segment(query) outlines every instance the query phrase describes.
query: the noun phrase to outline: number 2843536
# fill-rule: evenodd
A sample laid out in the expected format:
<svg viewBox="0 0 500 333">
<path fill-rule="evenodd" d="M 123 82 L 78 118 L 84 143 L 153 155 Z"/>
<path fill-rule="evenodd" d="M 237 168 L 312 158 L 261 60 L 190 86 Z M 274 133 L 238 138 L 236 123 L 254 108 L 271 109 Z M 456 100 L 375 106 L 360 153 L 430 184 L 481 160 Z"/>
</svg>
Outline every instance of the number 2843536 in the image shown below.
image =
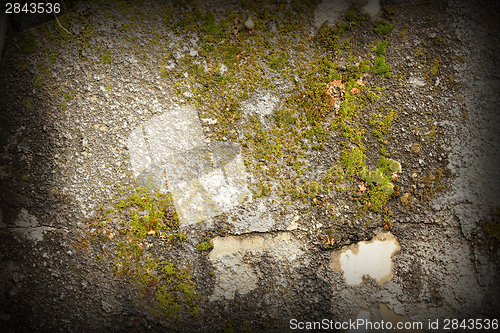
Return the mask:
<svg viewBox="0 0 500 333">
<path fill-rule="evenodd" d="M 33 14 L 41 14 L 46 13 L 51 14 L 53 13 L 58 14 L 61 10 L 59 3 L 26 3 L 22 4 L 18 3 L 6 3 L 5 9 L 5 13 L 10 14 L 30 13 Z"/>
</svg>

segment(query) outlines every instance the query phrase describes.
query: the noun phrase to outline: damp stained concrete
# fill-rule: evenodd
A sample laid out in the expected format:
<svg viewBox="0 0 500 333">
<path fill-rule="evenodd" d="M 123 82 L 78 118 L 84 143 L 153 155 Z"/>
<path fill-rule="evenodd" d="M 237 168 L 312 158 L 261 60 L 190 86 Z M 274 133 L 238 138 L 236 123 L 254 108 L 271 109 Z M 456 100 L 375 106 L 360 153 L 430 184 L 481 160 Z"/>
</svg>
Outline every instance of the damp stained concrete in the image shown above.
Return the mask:
<svg viewBox="0 0 500 333">
<path fill-rule="evenodd" d="M 400 250 L 400 246 L 396 238 L 389 232 L 378 234 L 370 242 L 364 241 L 358 242 L 338 251 L 332 251 L 332 261 L 331 266 L 333 270 L 342 270 L 346 285 L 357 285 L 361 284 L 364 276 L 371 276 L 380 286 L 393 278 L 393 268 L 394 264 L 391 257 Z"/>
</svg>

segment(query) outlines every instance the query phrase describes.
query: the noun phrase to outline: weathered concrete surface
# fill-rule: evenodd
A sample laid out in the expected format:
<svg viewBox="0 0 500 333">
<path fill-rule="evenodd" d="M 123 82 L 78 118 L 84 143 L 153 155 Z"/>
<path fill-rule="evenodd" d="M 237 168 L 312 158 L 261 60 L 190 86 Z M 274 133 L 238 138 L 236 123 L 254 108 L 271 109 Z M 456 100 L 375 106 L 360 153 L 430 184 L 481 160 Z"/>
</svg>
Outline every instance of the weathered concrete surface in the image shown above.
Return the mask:
<svg viewBox="0 0 500 333">
<path fill-rule="evenodd" d="M 357 219 L 356 203 L 345 198 L 342 193 L 320 195 L 282 206 L 276 193 L 254 199 L 249 186 L 256 181 L 244 162 L 250 152 L 236 142 L 212 135 L 225 119 L 192 106 L 202 82 L 196 82 L 194 71 L 219 71 L 218 80 L 239 80 L 222 61 L 211 64 L 203 54 L 209 46 L 193 32 L 176 35 L 160 20 L 166 4 L 151 2 L 150 15 L 111 5 L 81 3 L 75 8 L 76 18 L 65 23 L 79 40 L 63 39 L 57 27 L 27 29 L 37 37 L 38 51 L 26 55 L 20 51 L 21 34 L 7 35 L 0 79 L 0 267 L 0 330 L 7 332 L 60 331 L 167 331 L 218 332 L 226 330 L 289 331 L 289 320 L 355 319 L 360 308 L 369 311 L 371 320 L 423 322 L 446 318 L 500 318 L 499 257 L 498 243 L 485 228 L 489 220 L 498 224 L 499 187 L 498 42 L 498 5 L 494 2 L 395 1 L 381 5 L 395 7 L 394 28 L 387 36 L 376 35 L 368 18 L 355 36 L 346 31 L 340 41 L 352 39 L 334 65 L 344 76 L 353 62 L 368 58 L 372 66 L 378 54 L 370 50 L 356 54 L 358 45 L 370 47 L 386 37 L 390 39 L 384 59 L 392 66 L 392 78 L 386 79 L 371 73 L 363 79 L 366 86 L 383 95 L 380 103 L 397 110 L 399 118 L 391 130 L 392 139 L 385 144 L 391 157 L 397 155 L 403 169 L 399 182 L 401 193 L 412 193 L 414 208 L 402 207 L 400 197 L 390 199 L 392 214 L 368 212 L 364 224 Z M 94 231 L 85 220 L 112 209 L 123 187 L 141 185 L 172 193 L 181 226 L 173 242 L 146 237 L 137 246 L 161 261 L 170 261 L 191 272 L 201 316 L 196 322 L 188 312 L 180 323 L 154 317 L 143 304 L 139 304 L 132 283 L 113 272 L 116 235 L 87 243 Z M 240 143 L 247 133 L 241 124 L 248 116 L 257 115 L 264 130 L 272 130 L 277 115 L 289 97 L 286 92 L 296 85 L 301 89 L 305 79 L 299 70 L 288 71 L 299 59 L 318 60 L 325 54 L 308 38 L 318 33 L 318 25 L 341 23 L 350 2 L 321 2 L 304 31 L 299 43 L 289 48 L 288 66 L 282 72 L 268 69 L 267 49 L 259 65 L 267 70 L 255 73 L 272 83 L 247 89 L 253 90 L 238 108 L 244 118 L 235 125 Z M 368 275 L 357 285 L 346 284 L 344 272 L 332 269 L 332 252 L 355 243 L 375 241 L 386 232 L 389 227 L 401 249 L 391 257 L 393 277 L 381 285 Z M 200 3 L 200 8 L 213 10 L 219 23 L 228 7 L 241 11 L 232 20 L 233 35 L 224 43 L 242 39 L 251 46 L 263 42 L 255 37 L 269 38 L 269 45 L 280 45 L 276 22 L 265 25 L 254 15 L 255 29 L 250 33 L 242 26 L 249 13 L 236 1 L 212 1 Z M 325 142 L 324 150 L 311 150 L 312 139 L 303 140 L 310 150 L 307 180 L 321 182 L 328 169 L 340 160 L 342 147 L 335 132 Z M 441 167 L 446 188 L 429 200 L 417 198 L 416 192 L 426 186 L 419 179 Z M 375 137 L 365 143 L 372 155 L 367 162 L 374 168 L 379 147 Z M 442 62 L 436 75 L 427 79 L 428 67 L 439 54 Z M 380 104 L 363 108 L 358 122 L 378 111 Z M 100 48 L 111 51 L 113 63 L 102 63 Z M 212 240 L 213 249 L 199 250 L 196 245 Z M 246 50 L 236 67 L 248 60 Z M 272 166 L 263 161 L 261 167 L 270 172 Z M 358 193 L 364 184 L 352 183 Z M 178 91 L 172 87 L 178 83 L 186 84 Z M 373 20 L 387 19 L 381 12 Z M 383 216 L 393 222 L 384 226 Z M 358 1 L 359 9 L 368 1 Z"/>
</svg>

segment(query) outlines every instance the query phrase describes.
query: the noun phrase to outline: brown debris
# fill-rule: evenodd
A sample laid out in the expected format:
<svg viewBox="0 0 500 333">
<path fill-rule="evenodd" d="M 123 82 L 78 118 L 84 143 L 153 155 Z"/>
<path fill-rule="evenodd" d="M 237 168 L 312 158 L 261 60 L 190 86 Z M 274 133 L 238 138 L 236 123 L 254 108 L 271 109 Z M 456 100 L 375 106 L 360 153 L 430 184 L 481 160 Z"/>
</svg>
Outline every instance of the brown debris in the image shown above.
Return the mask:
<svg viewBox="0 0 500 333">
<path fill-rule="evenodd" d="M 329 82 L 326 87 L 326 93 L 334 100 L 339 97 L 341 98 L 344 96 L 345 92 L 345 84 L 343 84 L 341 80 L 334 80 L 330 82 Z"/>
</svg>

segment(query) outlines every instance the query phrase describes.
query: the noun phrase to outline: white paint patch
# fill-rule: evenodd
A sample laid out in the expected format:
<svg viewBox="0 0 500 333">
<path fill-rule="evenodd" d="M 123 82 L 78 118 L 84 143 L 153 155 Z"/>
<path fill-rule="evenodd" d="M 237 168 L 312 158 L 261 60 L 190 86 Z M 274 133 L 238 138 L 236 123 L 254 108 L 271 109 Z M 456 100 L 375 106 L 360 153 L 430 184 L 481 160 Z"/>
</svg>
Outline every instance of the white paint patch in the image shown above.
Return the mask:
<svg viewBox="0 0 500 333">
<path fill-rule="evenodd" d="M 378 235 L 369 242 L 363 241 L 349 246 L 341 250 L 332 252 L 332 261 L 331 265 L 332 269 L 339 271 L 343 271 L 346 284 L 351 285 L 358 285 L 362 283 L 363 276 L 370 276 L 380 285 L 392 279 L 393 275 L 392 269 L 393 265 L 392 256 L 401 248 L 395 237 L 389 232 Z"/>
<path fill-rule="evenodd" d="M 236 293 L 242 294 L 246 294 L 255 289 L 262 274 L 257 264 L 260 257 L 264 253 L 278 262 L 285 262 L 288 264 L 300 257 L 304 253 L 297 245 L 296 241 L 292 237 L 291 233 L 286 232 L 282 232 L 275 235 L 268 234 L 260 235 L 253 234 L 249 235 L 221 237 L 217 237 L 212 240 L 213 248 L 209 255 L 209 259 L 215 267 L 216 279 L 216 283 L 213 294 L 209 297 L 211 301 L 219 299 L 233 299 Z"/>
<path fill-rule="evenodd" d="M 370 313 L 368 310 L 360 309 L 354 321 L 357 323 L 362 323 L 362 322 L 366 323 L 366 322 L 370 321 Z M 367 333 L 369 330 L 366 324 L 364 325 L 358 325 L 353 329 L 349 329 L 348 333 Z"/>
<path fill-rule="evenodd" d="M 369 0 L 367 4 L 361 8 L 361 11 L 369 16 L 372 20 L 377 17 L 380 13 L 380 0 Z"/>
<path fill-rule="evenodd" d="M 241 152 L 241 148 L 238 144 L 227 142 L 207 144 L 196 110 L 188 105 L 174 108 L 153 118 L 132 131 L 127 142 L 133 174 L 139 186 L 158 189 L 164 192 L 170 191 L 181 223 L 196 223 L 225 212 L 242 203 L 247 198 L 251 200 L 251 194 L 247 186 L 247 177 Z"/>
</svg>

